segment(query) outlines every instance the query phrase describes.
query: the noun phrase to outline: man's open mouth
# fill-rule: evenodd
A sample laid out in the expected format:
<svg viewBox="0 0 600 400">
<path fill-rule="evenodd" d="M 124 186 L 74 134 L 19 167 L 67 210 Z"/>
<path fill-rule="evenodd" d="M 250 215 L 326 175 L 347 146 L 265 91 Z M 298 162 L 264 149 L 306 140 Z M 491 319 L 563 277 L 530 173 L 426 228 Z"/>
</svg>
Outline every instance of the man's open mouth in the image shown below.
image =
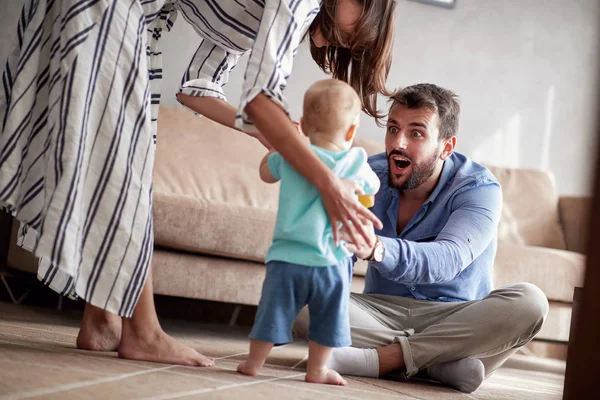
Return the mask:
<svg viewBox="0 0 600 400">
<path fill-rule="evenodd" d="M 400 173 L 402 171 L 411 165 L 411 161 L 407 158 L 403 156 L 398 155 L 394 155 L 390 157 L 390 161 L 396 168 Z"/>
</svg>

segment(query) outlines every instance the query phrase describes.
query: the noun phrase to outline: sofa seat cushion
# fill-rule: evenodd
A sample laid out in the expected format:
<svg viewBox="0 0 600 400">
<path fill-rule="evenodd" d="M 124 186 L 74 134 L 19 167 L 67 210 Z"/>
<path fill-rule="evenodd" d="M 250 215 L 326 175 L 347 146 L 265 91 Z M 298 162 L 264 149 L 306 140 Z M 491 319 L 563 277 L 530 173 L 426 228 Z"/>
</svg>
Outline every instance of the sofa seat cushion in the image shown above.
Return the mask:
<svg viewBox="0 0 600 400">
<path fill-rule="evenodd" d="M 512 283 L 523 282 L 528 282 L 536 285 L 544 292 L 549 300 L 571 303 L 573 299 L 574 286 L 583 286 L 583 282 L 586 262 L 586 257 L 582 254 L 568 251 L 528 246 L 521 246 L 499 242 L 494 268 L 494 279 L 496 288 L 502 287 Z"/>
<path fill-rule="evenodd" d="M 159 115 L 153 189 L 153 206 L 155 243 L 159 246 L 201 254 L 207 254 L 263 262 L 271 243 L 278 204 L 279 184 L 267 184 L 261 181 L 258 171 L 259 164 L 267 151 L 258 141 L 246 135 L 213 122 L 206 118 L 198 117 L 184 107 L 161 107 Z M 370 155 L 383 149 L 367 141 L 356 140 L 356 144 L 365 148 Z"/>
<path fill-rule="evenodd" d="M 157 294 L 248 305 L 258 305 L 266 269 L 263 263 L 213 256 L 192 254 L 165 249 L 155 248 L 152 261 L 154 292 Z M 364 277 L 357 276 L 352 281 L 351 292 L 362 292 L 364 287 Z"/>
</svg>

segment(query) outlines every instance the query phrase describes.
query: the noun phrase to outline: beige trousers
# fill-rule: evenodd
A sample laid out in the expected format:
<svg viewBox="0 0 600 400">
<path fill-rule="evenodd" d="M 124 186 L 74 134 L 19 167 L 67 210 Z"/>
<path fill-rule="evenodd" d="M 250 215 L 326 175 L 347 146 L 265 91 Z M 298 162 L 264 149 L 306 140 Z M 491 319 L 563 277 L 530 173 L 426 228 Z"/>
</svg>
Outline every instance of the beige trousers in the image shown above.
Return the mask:
<svg viewBox="0 0 600 400">
<path fill-rule="evenodd" d="M 401 344 L 407 377 L 412 376 L 431 365 L 471 357 L 480 359 L 484 365 L 487 378 L 521 347 L 531 341 L 541 328 L 548 311 L 548 302 L 542 291 L 534 285 L 527 283 L 518 283 L 493 291 L 485 299 L 463 302 L 432 302 L 397 296 L 352 293 L 349 309 L 352 341 L 352 346 L 362 348 L 376 348 L 395 343 Z M 298 317 L 293 330 L 298 337 L 305 338 L 308 330 L 308 313 L 304 308 Z"/>
</svg>

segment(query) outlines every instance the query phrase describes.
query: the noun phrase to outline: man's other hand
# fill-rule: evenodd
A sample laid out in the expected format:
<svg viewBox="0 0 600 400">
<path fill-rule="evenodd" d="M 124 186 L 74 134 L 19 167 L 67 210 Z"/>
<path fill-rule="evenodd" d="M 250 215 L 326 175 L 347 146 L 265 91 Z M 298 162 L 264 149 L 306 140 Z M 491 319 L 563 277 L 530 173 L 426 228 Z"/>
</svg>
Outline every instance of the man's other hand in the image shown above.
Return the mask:
<svg viewBox="0 0 600 400">
<path fill-rule="evenodd" d="M 340 232 L 340 239 L 346 242 L 345 246 L 348 250 L 356 255 L 360 259 L 365 259 L 372 255 L 376 242 L 376 236 L 373 225 L 369 220 L 363 220 L 363 226 L 367 233 L 367 240 L 361 235 L 356 236 L 358 242 L 353 242 L 345 225 L 342 228 Z"/>
</svg>

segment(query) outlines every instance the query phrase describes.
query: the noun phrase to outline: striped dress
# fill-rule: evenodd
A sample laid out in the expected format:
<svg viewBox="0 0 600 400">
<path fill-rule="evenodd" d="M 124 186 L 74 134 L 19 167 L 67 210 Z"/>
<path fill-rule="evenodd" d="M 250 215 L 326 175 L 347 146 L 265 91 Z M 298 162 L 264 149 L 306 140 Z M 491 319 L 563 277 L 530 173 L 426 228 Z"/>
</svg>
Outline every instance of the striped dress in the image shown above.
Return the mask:
<svg viewBox="0 0 600 400">
<path fill-rule="evenodd" d="M 180 92 L 190 95 L 225 98 L 222 88 L 240 56 L 250 53 L 236 124 L 241 130 L 254 131 L 243 110 L 245 105 L 261 92 L 287 110 L 283 93 L 299 43 L 319 9 L 318 0 L 26 0 L 18 22 L 16 44 L 4 67 L 0 93 L 0 205 L 21 220 L 19 244 L 35 253 L 40 259 L 38 277 L 56 291 L 125 317 L 131 317 L 148 273 L 153 249 L 152 200 L 152 175 L 162 67 L 161 36 L 171 28 L 179 14 L 195 28 L 199 45 L 183 77 Z"/>
</svg>

